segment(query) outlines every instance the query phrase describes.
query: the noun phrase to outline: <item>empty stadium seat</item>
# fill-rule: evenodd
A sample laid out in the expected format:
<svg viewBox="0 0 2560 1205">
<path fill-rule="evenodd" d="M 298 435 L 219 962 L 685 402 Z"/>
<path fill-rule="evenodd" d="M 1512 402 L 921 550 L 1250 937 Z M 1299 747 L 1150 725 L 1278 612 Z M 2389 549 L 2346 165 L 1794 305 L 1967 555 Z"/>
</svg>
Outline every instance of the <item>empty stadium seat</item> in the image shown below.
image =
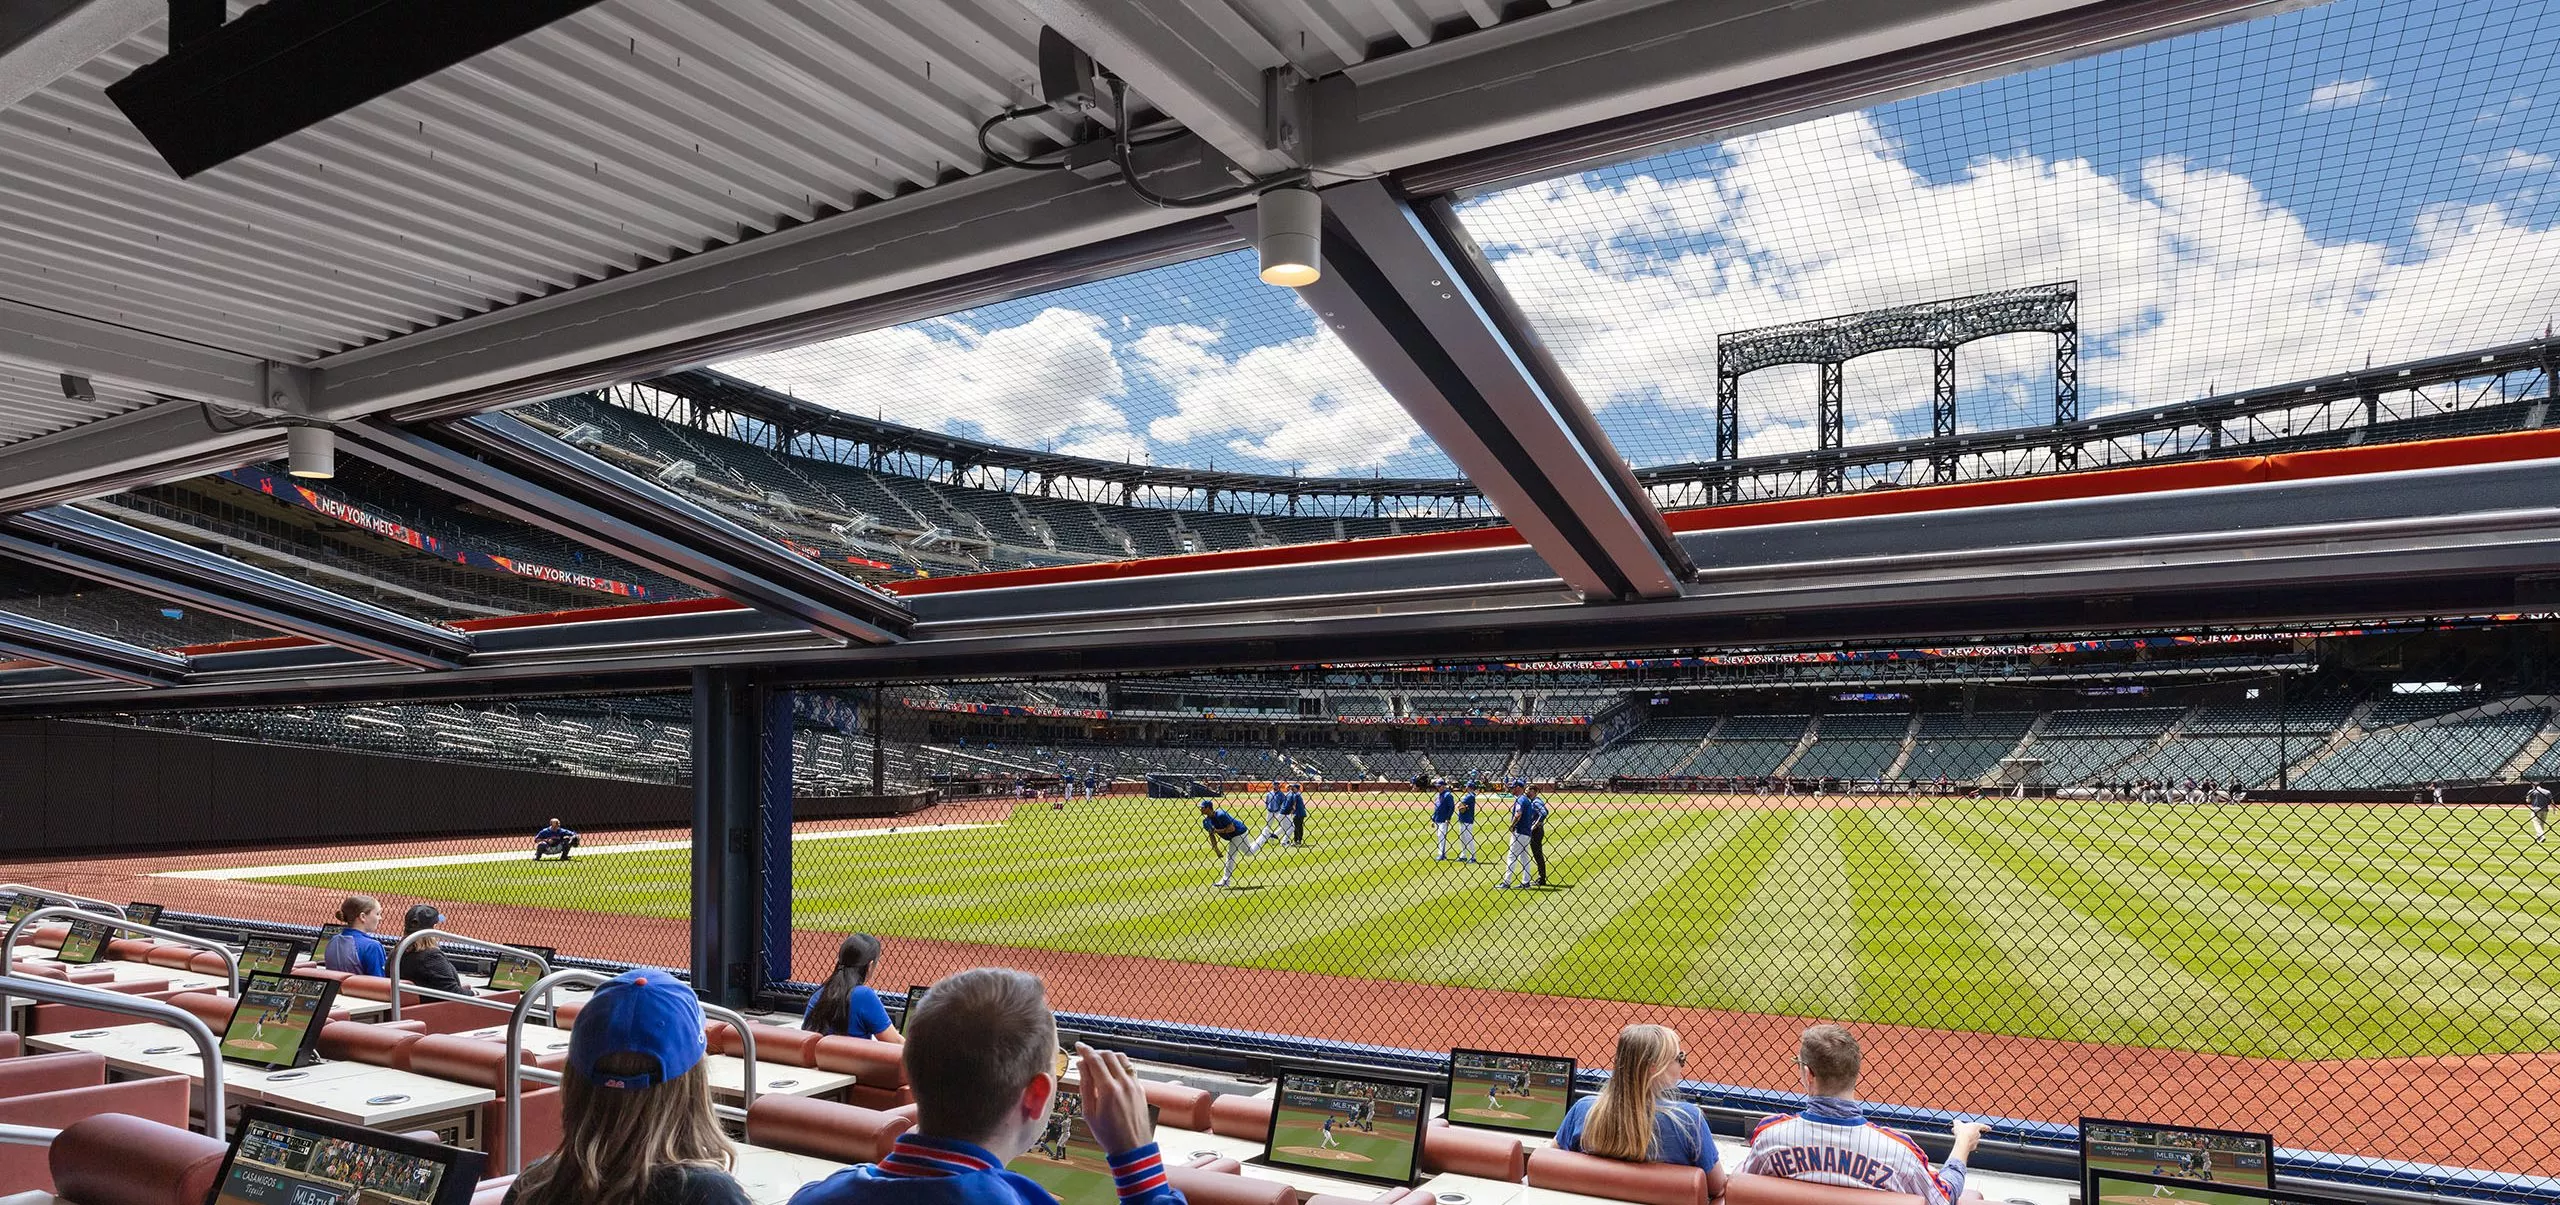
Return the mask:
<svg viewBox="0 0 2560 1205">
<path fill-rule="evenodd" d="M 1259 1140 L 1267 1137 L 1270 1127 L 1272 1100 L 1233 1094 L 1225 1094 L 1213 1097 L 1210 1109 L 1210 1131 L 1229 1138 Z"/>
<path fill-rule="evenodd" d="M 480 1126 L 491 1169 L 504 1169 L 508 1164 L 505 1098 L 505 1050 L 501 1044 L 440 1034 L 428 1034 L 408 1046 L 411 1072 L 497 1091 L 501 1097 L 481 1106 Z M 561 1098 L 558 1087 L 523 1083 L 522 1127 L 528 1165 L 555 1150 L 562 1136 Z"/>
<path fill-rule="evenodd" d="M 1141 1085 L 1149 1104 L 1158 1110 L 1160 1124 L 1183 1130 L 1206 1133 L 1210 1128 L 1211 1093 L 1187 1085 L 1155 1080 L 1141 1080 Z"/>
<path fill-rule="evenodd" d="M 1688 1164 L 1647 1163 L 1604 1158 L 1550 1147 L 1531 1152 L 1526 1159 L 1526 1181 L 1531 1187 L 1644 1205 L 1705 1205 L 1708 1199 L 1707 1172 Z M 1866 1205 L 1888 1205 L 1879 1201 L 1869 1201 Z"/>
<path fill-rule="evenodd" d="M 85 1051 L 71 1051 L 0 1060 L 0 1099 L 103 1084 L 107 1081 L 104 1055 Z"/>
<path fill-rule="evenodd" d="M 848 1102 L 868 1108 L 884 1110 L 911 1103 L 900 1045 L 841 1035 L 827 1035 L 814 1044 L 814 1065 L 823 1070 L 854 1075 L 857 1083 L 848 1093 Z"/>
<path fill-rule="evenodd" d="M 1420 1153 L 1421 1170 L 1433 1174 L 1454 1174 L 1517 1183 L 1526 1172 L 1527 1146 L 1518 1136 L 1491 1131 L 1450 1126 L 1445 1120 L 1435 1119 L 1423 1130 Z"/>
<path fill-rule="evenodd" d="M 874 1162 L 883 1156 L 898 1137 L 912 1127 L 912 1118 L 903 1114 L 777 1093 L 760 1094 L 748 1110 L 746 1128 L 748 1141 L 754 1145 L 850 1163 Z"/>
<path fill-rule="evenodd" d="M 416 1029 L 353 1021 L 332 1021 L 324 1024 L 316 1039 L 316 1047 L 321 1057 L 333 1060 L 354 1061 L 401 1070 L 411 1070 L 410 1049 L 426 1035 Z"/>
<path fill-rule="evenodd" d="M 1242 1165 L 1231 1159 L 1204 1157 L 1186 1163 L 1168 1158 L 1165 1168 L 1168 1181 L 1195 1205 L 1297 1205 L 1296 1192 L 1282 1181 L 1251 1178 L 1241 1175 Z"/>
<path fill-rule="evenodd" d="M 23 1042 L 21 1036 L 13 1032 L 0 1033 L 0 1060 L 15 1059 L 23 1054 Z"/>
<path fill-rule="evenodd" d="M 80 1205 L 202 1205 L 212 1181 L 209 1167 L 200 1181 L 192 1178 L 194 1154 L 209 1143 L 216 1164 L 225 1148 L 221 1142 L 186 1132 L 190 1083 L 184 1076 L 158 1076 L 0 1099 L 0 1124 L 62 1128 L 63 1132 L 48 1148 L 0 1145 L 0 1194 L 51 1190 Z M 178 1197 L 160 1195 L 185 1185 L 193 1185 L 193 1195 Z M 159 1161 L 184 1155 L 181 1167 Z M 70 1177 L 65 1176 L 65 1153 L 72 1156 Z M 130 1176 L 122 1173 L 139 1170 L 153 1176 Z"/>
</svg>

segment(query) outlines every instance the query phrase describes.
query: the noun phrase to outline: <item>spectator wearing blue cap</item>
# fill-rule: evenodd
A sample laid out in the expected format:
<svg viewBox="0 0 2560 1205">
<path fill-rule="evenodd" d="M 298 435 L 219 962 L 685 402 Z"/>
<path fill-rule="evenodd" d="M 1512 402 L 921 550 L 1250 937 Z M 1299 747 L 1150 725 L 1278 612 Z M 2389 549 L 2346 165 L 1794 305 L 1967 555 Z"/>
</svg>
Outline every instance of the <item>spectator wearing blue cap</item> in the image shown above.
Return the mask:
<svg viewBox="0 0 2560 1205">
<path fill-rule="evenodd" d="M 916 1123 L 877 1164 L 861 1164 L 804 1187 L 792 1199 L 792 1205 L 1055 1205 L 1056 1197 L 1038 1183 L 1004 1166 L 1039 1140 L 1056 1108 L 1066 1062 L 1040 979 L 1025 972 L 982 967 L 941 979 L 909 1018 L 903 1055 L 917 1110 Z M 1185 1205 L 1164 1171 L 1144 1093 L 1125 1055 L 1080 1046 L 1082 1116 L 1107 1156 L 1119 1199 L 1125 1205 Z"/>
<path fill-rule="evenodd" d="M 435 990 L 462 995 L 472 994 L 448 955 L 442 951 L 436 937 L 420 937 L 403 953 L 399 970 L 402 981 Z M 404 916 L 404 935 L 414 935 L 439 928 L 445 919 L 438 908 L 428 902 L 411 905 Z"/>
<path fill-rule="evenodd" d="M 716 1122 L 703 1065 L 706 1049 L 702 1009 L 694 991 L 669 972 L 642 968 L 625 973 L 599 987 L 575 1019 L 562 1084 L 563 1137 L 557 1151 L 526 1170 L 506 1194 L 505 1205 L 750 1205 L 749 1198 L 729 1173 L 735 1151 Z"/>
</svg>

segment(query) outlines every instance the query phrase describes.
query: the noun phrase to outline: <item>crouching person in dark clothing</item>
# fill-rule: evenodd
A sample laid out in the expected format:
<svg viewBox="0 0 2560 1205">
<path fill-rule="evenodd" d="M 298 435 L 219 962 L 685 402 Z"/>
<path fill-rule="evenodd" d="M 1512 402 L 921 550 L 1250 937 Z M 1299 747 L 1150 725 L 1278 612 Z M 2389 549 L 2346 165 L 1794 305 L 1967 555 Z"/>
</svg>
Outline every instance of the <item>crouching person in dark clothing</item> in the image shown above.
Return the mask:
<svg viewBox="0 0 2560 1205">
<path fill-rule="evenodd" d="M 576 832 L 565 828 L 559 818 L 551 818 L 547 826 L 537 832 L 534 859 L 540 860 L 547 856 L 556 856 L 565 861 L 570 859 L 572 851 L 579 845 L 580 835 Z"/>
<path fill-rule="evenodd" d="M 1021 971 L 982 967 L 942 979 L 907 1019 L 904 1059 L 917 1110 L 917 1122 L 878 1163 L 848 1168 L 799 1190 L 790 1205 L 1055 1205 L 1047 1188 L 1003 1165 L 1032 1148 L 1056 1110 L 1065 1063 L 1041 980 Z M 1184 1205 L 1184 1198 L 1167 1180 L 1142 1087 L 1124 1055 L 1080 1046 L 1082 1116 L 1105 1152 L 1123 1205 Z"/>
</svg>

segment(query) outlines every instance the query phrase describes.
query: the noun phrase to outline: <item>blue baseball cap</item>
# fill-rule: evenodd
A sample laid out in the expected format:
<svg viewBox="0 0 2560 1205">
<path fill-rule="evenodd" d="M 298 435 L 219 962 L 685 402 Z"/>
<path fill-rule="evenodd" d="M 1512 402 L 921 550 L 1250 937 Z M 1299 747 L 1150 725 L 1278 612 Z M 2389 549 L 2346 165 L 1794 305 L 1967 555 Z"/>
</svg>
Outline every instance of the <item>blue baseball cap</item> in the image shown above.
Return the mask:
<svg viewBox="0 0 2560 1205">
<path fill-rule="evenodd" d="M 629 1090 L 646 1088 L 680 1077 L 699 1063 L 707 1051 L 703 1014 L 697 994 L 670 971 L 642 968 L 625 972 L 597 988 L 574 1020 L 567 1059 L 571 1070 L 599 1086 Z M 606 1057 L 627 1054 L 647 1055 L 656 1062 L 656 1070 L 624 1075 L 599 1074 L 597 1063 Z"/>
</svg>

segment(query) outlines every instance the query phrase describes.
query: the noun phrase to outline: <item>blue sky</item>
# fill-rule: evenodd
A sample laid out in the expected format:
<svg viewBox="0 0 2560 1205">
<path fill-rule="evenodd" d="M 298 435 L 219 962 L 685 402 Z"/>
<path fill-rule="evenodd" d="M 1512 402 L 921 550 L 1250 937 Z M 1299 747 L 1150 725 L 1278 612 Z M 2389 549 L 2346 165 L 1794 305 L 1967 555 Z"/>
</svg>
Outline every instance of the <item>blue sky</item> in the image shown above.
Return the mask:
<svg viewBox="0 0 2560 1205">
<path fill-rule="evenodd" d="M 2560 157 L 2560 22 L 2552 4 L 2340 2 L 1472 199 L 1464 219 L 1628 458 L 1642 464 L 1707 456 L 1716 333 L 2069 277 L 2083 281 L 2084 413 L 2164 401 L 2536 335 L 2560 301 L 2554 157 Z M 813 400 L 963 434 L 1122 459 L 1321 474 L 1447 473 L 1447 463 L 1289 293 L 1257 284 L 1241 252 L 730 365 Z M 1974 345 L 1960 354 L 1961 407 L 1968 430 L 2035 421 L 2050 408 L 2050 340 L 2020 335 Z M 1851 443 L 1927 427 L 1927 353 L 1872 356 L 1849 367 Z M 1773 369 L 1745 379 L 1745 451 L 1810 444 L 1811 370 Z"/>
</svg>

